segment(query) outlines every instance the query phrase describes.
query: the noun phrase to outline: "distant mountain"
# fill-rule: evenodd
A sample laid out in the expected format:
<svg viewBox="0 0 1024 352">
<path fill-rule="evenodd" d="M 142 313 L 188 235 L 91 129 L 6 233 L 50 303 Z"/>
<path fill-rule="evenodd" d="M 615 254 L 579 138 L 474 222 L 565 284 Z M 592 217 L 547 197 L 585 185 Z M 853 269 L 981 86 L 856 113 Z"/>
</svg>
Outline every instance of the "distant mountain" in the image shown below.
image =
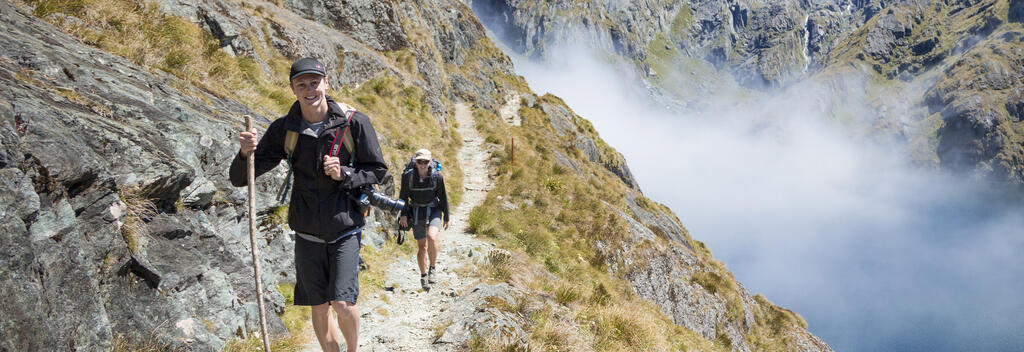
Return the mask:
<svg viewBox="0 0 1024 352">
<path fill-rule="evenodd" d="M 819 84 L 835 97 L 821 115 L 841 120 L 853 112 L 871 125 L 861 127 L 870 134 L 894 138 L 909 145 L 910 154 L 917 163 L 1000 182 L 1024 184 L 1024 25 L 1024 0 L 941 1 L 680 1 L 596 1 L 475 0 L 466 2 L 510 49 L 535 58 L 544 58 L 553 48 L 570 43 L 587 42 L 630 65 L 655 89 L 653 95 L 683 109 L 702 109 L 701 101 L 710 96 L 744 96 L 806 84 Z M 844 102 L 842 97 L 866 94 L 867 101 Z"/>
</svg>

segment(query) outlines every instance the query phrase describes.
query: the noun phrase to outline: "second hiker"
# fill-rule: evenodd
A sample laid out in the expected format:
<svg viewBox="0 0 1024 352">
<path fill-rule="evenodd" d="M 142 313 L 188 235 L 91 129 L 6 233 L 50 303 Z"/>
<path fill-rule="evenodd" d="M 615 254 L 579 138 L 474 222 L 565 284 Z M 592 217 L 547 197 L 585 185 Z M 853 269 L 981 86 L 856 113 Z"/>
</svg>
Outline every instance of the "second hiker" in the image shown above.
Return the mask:
<svg viewBox="0 0 1024 352">
<path fill-rule="evenodd" d="M 431 284 L 436 283 L 435 274 L 435 268 L 438 250 L 437 238 L 443 223 L 443 228 L 447 230 L 449 223 L 449 207 L 443 178 L 440 172 L 439 162 L 433 159 L 430 151 L 426 149 L 419 149 L 402 175 L 399 199 L 406 201 L 407 206 L 403 210 L 399 221 L 403 227 L 411 226 L 413 233 L 418 245 L 417 260 L 421 275 L 421 284 L 423 289 L 429 291 Z M 429 255 L 429 268 L 427 265 Z"/>
</svg>

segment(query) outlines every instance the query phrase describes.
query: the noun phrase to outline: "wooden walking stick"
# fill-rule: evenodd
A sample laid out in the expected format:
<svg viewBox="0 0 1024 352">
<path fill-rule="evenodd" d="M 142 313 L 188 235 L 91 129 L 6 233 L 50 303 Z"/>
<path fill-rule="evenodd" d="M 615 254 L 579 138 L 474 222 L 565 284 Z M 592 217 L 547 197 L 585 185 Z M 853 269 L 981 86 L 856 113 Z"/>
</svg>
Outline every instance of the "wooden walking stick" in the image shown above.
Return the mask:
<svg viewBox="0 0 1024 352">
<path fill-rule="evenodd" d="M 254 183 L 255 177 L 254 158 L 255 150 L 247 156 L 248 209 L 249 230 L 257 296 L 264 351 L 269 352 L 270 350 L 269 337 L 266 322 L 266 316 L 264 304 L 262 284 L 256 236 L 257 232 L 255 214 L 255 187 Z M 244 115 L 247 133 L 253 129 L 252 117 L 248 115 Z"/>
</svg>

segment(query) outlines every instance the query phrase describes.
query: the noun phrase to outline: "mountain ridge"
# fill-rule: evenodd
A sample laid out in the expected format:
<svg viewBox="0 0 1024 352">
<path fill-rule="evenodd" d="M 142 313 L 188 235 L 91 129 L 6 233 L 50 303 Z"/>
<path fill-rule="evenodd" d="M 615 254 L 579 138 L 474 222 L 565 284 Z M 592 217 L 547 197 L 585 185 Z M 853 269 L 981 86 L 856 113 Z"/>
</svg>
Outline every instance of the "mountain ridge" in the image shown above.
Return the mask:
<svg viewBox="0 0 1024 352">
<path fill-rule="evenodd" d="M 1024 126 L 1019 112 L 1020 88 L 1024 83 L 1020 51 L 1024 50 L 1021 0 L 957 1 L 830 1 L 810 3 L 798 1 L 650 1 L 626 4 L 615 2 L 584 4 L 569 0 L 545 4 L 530 0 L 467 0 L 511 49 L 528 56 L 541 59 L 557 46 L 591 41 L 610 58 L 632 68 L 652 89 L 652 96 L 677 110 L 701 112 L 710 108 L 701 101 L 723 96 L 744 100 L 756 95 L 768 100 L 777 89 L 862 76 L 852 87 L 835 86 L 828 94 L 836 96 L 868 94 L 869 109 L 835 100 L 836 107 L 817 112 L 822 119 L 841 120 L 853 110 L 867 122 L 855 128 L 873 135 L 893 137 L 909 146 L 908 156 L 918 165 L 996 182 L 1015 184 L 1024 183 Z M 902 100 L 888 99 L 894 93 L 902 96 Z"/>
</svg>

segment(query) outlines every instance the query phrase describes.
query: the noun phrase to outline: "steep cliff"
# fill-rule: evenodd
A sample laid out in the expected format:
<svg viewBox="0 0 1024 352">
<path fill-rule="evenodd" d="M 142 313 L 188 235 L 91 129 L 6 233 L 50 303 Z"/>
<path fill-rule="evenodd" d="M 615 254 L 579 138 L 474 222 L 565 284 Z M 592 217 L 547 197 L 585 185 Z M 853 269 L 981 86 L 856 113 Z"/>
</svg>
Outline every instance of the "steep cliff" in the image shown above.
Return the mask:
<svg viewBox="0 0 1024 352">
<path fill-rule="evenodd" d="M 494 276 L 511 284 L 522 307 L 504 306 L 506 310 L 533 314 L 519 321 L 527 335 L 522 342 L 538 346 L 557 344 L 558 336 L 544 320 L 576 327 L 589 323 L 593 332 L 576 332 L 582 350 L 702 348 L 745 351 L 766 348 L 830 350 L 826 344 L 808 333 L 802 318 L 759 297 L 751 297 L 667 209 L 642 196 L 621 155 L 601 140 L 590 124 L 554 96 L 537 97 L 514 71 L 508 58 L 490 42 L 470 8 L 457 1 L 315 1 L 249 2 L 177 0 L 143 4 L 129 1 L 59 1 L 1 2 L 0 77 L 6 89 L 1 90 L 0 173 L 4 174 L 2 205 L 4 275 L 0 291 L 12 298 L 0 305 L 0 348 L 13 350 L 143 348 L 212 350 L 257 331 L 243 192 L 228 184 L 225 170 L 237 151 L 233 137 L 243 114 L 255 115 L 263 127 L 292 103 L 285 76 L 291 59 L 315 55 L 333 68 L 334 96 L 368 113 L 377 127 L 392 171 L 400 167 L 412 151 L 425 145 L 451 156 L 461 141 L 450 120 L 454 102 L 470 103 L 493 156 L 497 187 L 468 219 L 471 230 L 508 248 L 509 257 L 486 262 L 511 274 Z M 282 313 L 287 299 L 273 287 L 291 281 L 291 238 L 282 224 L 281 209 L 269 196 L 258 199 L 265 289 L 272 312 Z M 380 250 L 389 233 L 387 215 L 377 212 L 368 222 L 365 256 Z M 454 158 L 444 161 L 456 201 L 461 191 L 460 166 Z M 285 170 L 280 168 L 257 183 L 260 194 L 274 194 Z M 276 314 L 271 314 L 271 332 L 277 336 L 287 331 Z M 453 343 L 478 346 L 471 335 Z M 628 328 L 637 326 L 650 331 L 633 334 Z M 516 149 L 504 149 L 514 137 Z"/>
</svg>

